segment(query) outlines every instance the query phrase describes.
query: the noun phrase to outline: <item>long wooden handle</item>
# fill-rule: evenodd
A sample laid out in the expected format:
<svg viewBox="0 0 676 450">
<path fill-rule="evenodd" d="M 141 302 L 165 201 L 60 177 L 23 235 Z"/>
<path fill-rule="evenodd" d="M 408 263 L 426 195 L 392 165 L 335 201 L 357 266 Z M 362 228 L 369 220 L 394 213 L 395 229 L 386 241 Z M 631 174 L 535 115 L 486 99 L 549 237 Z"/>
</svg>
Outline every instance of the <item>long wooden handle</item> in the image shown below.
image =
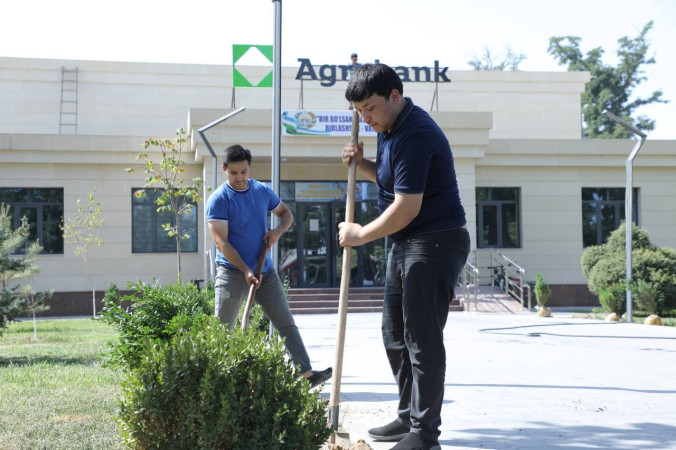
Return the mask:
<svg viewBox="0 0 676 450">
<path fill-rule="evenodd" d="M 332 388 L 330 398 L 330 417 L 334 431 L 338 431 L 338 425 L 340 394 L 345 335 L 350 282 L 352 247 L 345 246 L 343 252 L 340 292 L 338 314 L 338 325 L 335 355 L 332 378 Z M 354 222 L 356 175 L 356 157 L 351 160 L 348 171 L 348 185 L 346 203 L 345 222 Z M 358 143 L 359 121 L 359 117 L 358 112 L 354 109 L 352 121 L 352 143 Z"/>
<path fill-rule="evenodd" d="M 250 287 L 245 307 L 242 318 L 241 327 L 242 331 L 247 329 L 249 316 L 254 300 L 255 292 L 257 288 L 256 284 L 252 283 Z M 261 274 L 263 266 L 265 261 L 268 248 L 269 244 L 269 239 L 265 239 L 263 243 L 262 249 L 258 259 L 257 264 L 256 270 L 254 274 L 256 278 L 262 281 Z"/>
</svg>

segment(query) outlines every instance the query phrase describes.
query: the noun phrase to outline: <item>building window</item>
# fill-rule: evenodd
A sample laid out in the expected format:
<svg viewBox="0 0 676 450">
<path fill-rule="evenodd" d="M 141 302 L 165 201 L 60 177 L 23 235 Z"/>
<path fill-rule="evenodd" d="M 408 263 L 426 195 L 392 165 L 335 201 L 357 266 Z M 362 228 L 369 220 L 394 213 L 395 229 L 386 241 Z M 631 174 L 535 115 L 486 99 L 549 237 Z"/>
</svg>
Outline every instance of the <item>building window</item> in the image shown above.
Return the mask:
<svg viewBox="0 0 676 450">
<path fill-rule="evenodd" d="M 42 248 L 41 254 L 63 254 L 64 245 L 62 232 L 60 227 L 63 221 L 63 210 L 64 188 L 0 188 L 0 202 L 11 206 L 12 224 L 15 229 L 20 226 L 22 217 L 26 217 L 29 225 L 29 236 L 28 243 L 37 240 Z M 21 252 L 25 251 L 24 247 Z"/>
<path fill-rule="evenodd" d="M 521 247 L 520 238 L 520 215 L 519 202 L 520 192 L 519 188 L 476 188 L 477 238 L 477 248 L 484 248 L 492 247 L 499 248 L 517 248 Z"/>
<path fill-rule="evenodd" d="M 168 236 L 162 225 L 168 223 L 174 224 L 174 213 L 167 211 L 157 212 L 158 206 L 154 203 L 161 193 L 162 189 L 145 189 L 145 197 L 137 197 L 136 192 L 144 189 L 132 189 L 132 253 L 169 253 L 176 252 L 176 238 Z M 193 203 L 193 208 L 189 214 L 180 216 L 182 234 L 188 234 L 190 237 L 181 241 L 181 252 L 197 252 L 197 238 L 198 220 L 197 205 Z"/>
<path fill-rule="evenodd" d="M 625 219 L 625 188 L 582 188 L 583 246 L 587 247 L 595 245 L 601 245 L 605 243 L 609 237 L 612 231 L 616 230 Z M 634 223 L 638 224 L 638 188 L 633 188 L 633 209 L 632 214 Z"/>
</svg>

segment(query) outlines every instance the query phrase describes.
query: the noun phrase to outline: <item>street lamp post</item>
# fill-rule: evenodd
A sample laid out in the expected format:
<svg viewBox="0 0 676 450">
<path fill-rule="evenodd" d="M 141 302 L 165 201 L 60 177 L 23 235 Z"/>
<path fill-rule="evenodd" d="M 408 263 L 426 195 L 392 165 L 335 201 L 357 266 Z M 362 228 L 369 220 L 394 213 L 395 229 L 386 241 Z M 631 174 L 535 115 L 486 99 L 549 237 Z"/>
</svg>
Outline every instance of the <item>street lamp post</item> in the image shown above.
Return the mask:
<svg viewBox="0 0 676 450">
<path fill-rule="evenodd" d="M 647 137 L 647 135 L 622 119 L 610 112 L 606 110 L 602 113 L 615 122 L 624 127 L 640 138 L 626 160 L 625 214 L 626 233 L 625 238 L 626 264 L 626 284 L 625 288 L 626 296 L 626 319 L 628 323 L 632 323 L 632 295 L 630 285 L 632 277 L 632 240 L 633 218 L 633 161 Z"/>
<path fill-rule="evenodd" d="M 233 111 L 210 123 L 199 129 L 198 132 L 210 153 L 212 157 L 212 166 L 213 178 L 212 185 L 215 190 L 218 186 L 217 181 L 218 172 L 217 161 L 217 156 L 206 136 L 204 133 L 211 128 L 217 125 L 242 112 L 247 108 L 241 107 L 238 109 Z M 209 256 L 209 268 L 211 277 L 211 281 L 215 281 L 215 242 L 212 240 L 211 250 Z"/>
</svg>

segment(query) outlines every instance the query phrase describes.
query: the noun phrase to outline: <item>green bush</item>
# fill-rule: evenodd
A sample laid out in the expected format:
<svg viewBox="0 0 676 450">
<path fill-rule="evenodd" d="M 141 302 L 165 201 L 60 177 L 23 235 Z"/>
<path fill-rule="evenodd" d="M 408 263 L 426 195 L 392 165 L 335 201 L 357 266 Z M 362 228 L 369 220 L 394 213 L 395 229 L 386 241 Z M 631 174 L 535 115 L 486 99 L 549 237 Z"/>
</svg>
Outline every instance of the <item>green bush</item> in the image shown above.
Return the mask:
<svg viewBox="0 0 676 450">
<path fill-rule="evenodd" d="M 662 313 L 676 308 L 676 252 L 668 248 L 660 248 L 650 244 L 647 233 L 635 225 L 632 230 L 632 281 L 637 282 L 641 280 L 651 285 L 655 291 L 656 299 L 656 313 Z M 588 247 L 583 254 L 581 264 L 583 272 L 588 279 L 589 290 L 596 295 L 600 295 L 600 288 L 620 283 L 624 286 L 626 275 L 625 226 L 623 223 L 617 230 L 613 231 L 607 243 L 601 246 Z"/>
<path fill-rule="evenodd" d="M 617 229 L 612 232 L 608 239 L 607 243 L 602 246 L 607 247 L 610 252 L 626 252 L 626 224 L 624 221 Z M 632 224 L 632 250 L 655 248 L 653 244 L 652 244 L 646 231 L 634 224 Z"/>
<path fill-rule="evenodd" d="M 624 283 L 614 283 L 607 286 L 601 286 L 599 289 L 599 300 L 606 312 L 610 313 L 615 312 L 620 318 L 626 311 L 626 292 Z"/>
<path fill-rule="evenodd" d="M 155 341 L 154 345 L 146 347 L 135 371 L 128 373 L 122 388 L 119 422 L 125 444 L 134 448 L 216 449 L 316 449 L 331 435 L 322 401 L 286 355 L 283 343 L 276 340 L 269 341 L 266 335 L 251 326 L 245 333 L 237 329 L 229 334 L 215 317 L 203 316 L 193 322 L 192 330 L 178 332 L 168 341 Z"/>
<path fill-rule="evenodd" d="M 536 276 L 536 280 L 534 290 L 537 302 L 540 307 L 544 307 L 548 300 L 551 294 L 551 290 L 549 286 L 545 283 L 542 275 L 538 273 Z"/>
<path fill-rule="evenodd" d="M 183 284 L 179 283 L 164 287 L 159 286 L 156 280 L 148 284 L 139 281 L 129 282 L 127 286 L 133 294 L 120 296 L 116 288 L 109 287 L 104 298 L 104 307 L 101 313 L 101 320 L 115 327 L 119 333 L 119 341 L 113 345 L 109 363 L 113 365 L 134 369 L 140 361 L 140 353 L 146 343 L 156 340 L 169 340 L 180 328 L 190 328 L 190 322 L 204 315 L 212 315 L 214 310 L 214 290 L 200 290 L 192 283 Z M 123 302 L 130 305 L 127 307 L 123 306 Z"/>
<path fill-rule="evenodd" d="M 605 247 L 601 246 L 589 246 L 583 253 L 581 260 L 581 265 L 583 273 L 585 277 L 590 278 L 593 267 L 602 259 L 606 256 L 607 251 Z"/>
<path fill-rule="evenodd" d="M 643 280 L 639 280 L 631 283 L 632 298 L 638 307 L 649 314 L 657 314 L 659 300 L 657 291 L 653 288 L 651 284 Z"/>
</svg>

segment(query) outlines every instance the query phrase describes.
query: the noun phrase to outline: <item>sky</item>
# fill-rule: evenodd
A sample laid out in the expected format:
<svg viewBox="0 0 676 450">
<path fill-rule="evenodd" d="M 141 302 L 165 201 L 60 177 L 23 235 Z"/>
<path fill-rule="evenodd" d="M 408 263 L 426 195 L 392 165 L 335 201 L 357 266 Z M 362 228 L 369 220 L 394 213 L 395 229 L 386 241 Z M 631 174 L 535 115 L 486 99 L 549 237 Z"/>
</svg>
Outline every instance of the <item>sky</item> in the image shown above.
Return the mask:
<svg viewBox="0 0 676 450">
<path fill-rule="evenodd" d="M 331 2 L 323 0 L 282 0 L 281 4 L 282 18 L 282 66 L 299 67 L 298 58 L 309 58 L 313 64 L 348 64 L 350 52 L 358 52 L 360 62 L 380 61 L 395 66 L 433 65 L 435 60 L 452 70 L 472 70 L 466 62 L 487 47 L 500 58 L 507 46 L 527 56 L 518 69 L 525 71 L 566 71 L 547 52 L 549 38 L 555 36 L 579 36 L 583 53 L 597 47 L 605 49 L 604 63 L 617 64 L 617 40 L 624 36 L 635 38 L 649 20 L 655 24 L 647 36 L 657 64 L 644 65 L 646 80 L 634 92 L 643 97 L 660 88 L 670 103 L 644 106 L 636 112 L 656 120 L 656 129 L 648 134 L 648 139 L 676 139 L 676 0 L 570 0 L 559 2 L 542 0 L 344 0 Z M 3 23 L 0 29 L 0 56 L 38 58 L 210 64 L 232 65 L 232 44 L 272 45 L 274 40 L 275 1 L 269 0 L 120 0 L 101 2 L 87 0 L 8 0 L 2 5 Z"/>
</svg>

